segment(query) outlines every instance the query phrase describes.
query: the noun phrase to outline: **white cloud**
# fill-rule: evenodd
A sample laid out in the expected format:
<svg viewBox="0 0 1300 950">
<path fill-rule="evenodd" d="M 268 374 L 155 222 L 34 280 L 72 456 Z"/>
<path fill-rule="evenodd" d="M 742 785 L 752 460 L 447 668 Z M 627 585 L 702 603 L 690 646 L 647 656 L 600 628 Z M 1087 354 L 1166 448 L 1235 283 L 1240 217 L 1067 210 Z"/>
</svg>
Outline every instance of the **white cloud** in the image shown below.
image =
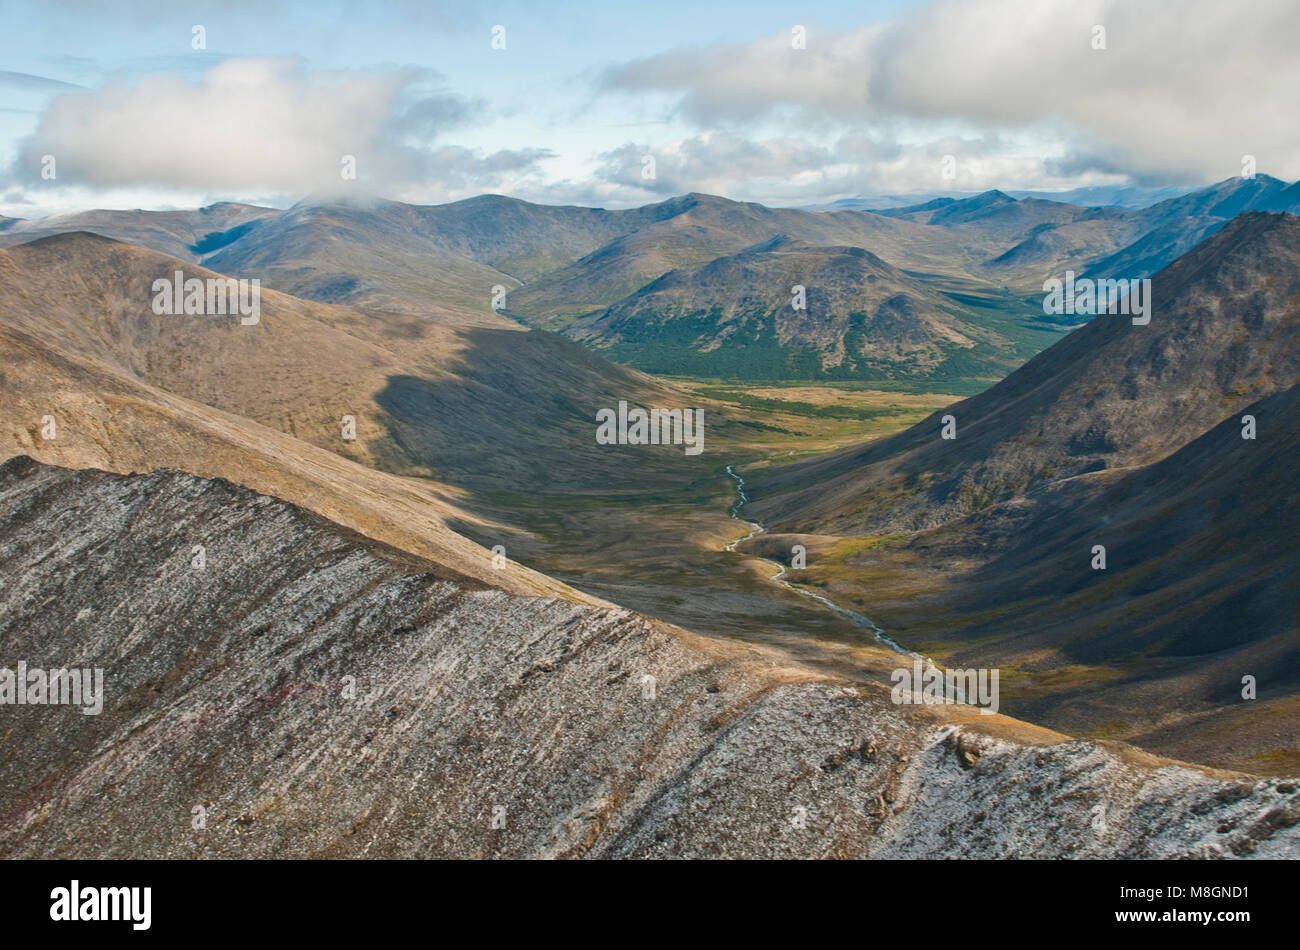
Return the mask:
<svg viewBox="0 0 1300 950">
<path fill-rule="evenodd" d="M 1054 190 L 1084 185 L 1123 183 L 1124 177 L 1111 171 L 1072 167 L 1062 170 L 1057 159 L 1019 152 L 1033 150 L 992 135 L 977 137 L 948 136 L 903 145 L 888 137 L 849 132 L 818 146 L 800 137 L 751 138 L 734 132 L 713 130 L 687 138 L 651 144 L 629 142 L 601 155 L 593 176 L 603 185 L 589 194 L 607 204 L 637 204 L 691 191 L 722 194 L 733 198 L 783 204 L 821 203 L 849 195 L 952 191 L 979 191 L 1015 183 L 1016 188 Z M 654 156 L 655 177 L 648 180 L 642 176 L 645 156 Z M 944 157 L 951 155 L 955 160 L 952 178 L 944 177 Z"/>
<path fill-rule="evenodd" d="M 862 114 L 869 106 L 866 83 L 868 55 L 877 27 L 842 35 L 808 34 L 808 49 L 794 49 L 788 32 L 751 43 L 668 52 L 606 70 L 599 81 L 605 89 L 636 92 L 659 91 L 680 93 L 677 112 L 705 126 L 764 117 L 776 106 L 796 106 L 843 117 Z"/>
<path fill-rule="evenodd" d="M 529 171 L 547 151 L 524 148 L 484 154 L 455 146 L 429 146 L 442 128 L 464 121 L 471 105 L 455 95 L 429 90 L 430 73 L 412 69 L 307 71 L 297 59 L 246 58 L 225 60 L 195 81 L 165 74 L 147 77 L 134 84 L 118 80 L 92 91 L 59 95 L 47 104 L 32 135 L 21 145 L 14 169 L 16 178 L 39 182 L 42 156 L 54 155 L 59 183 L 102 189 L 147 186 L 184 191 L 248 193 L 417 194 L 440 198 L 490 187 Z M 356 181 L 345 180 L 341 173 L 344 155 L 356 157 Z"/>
<path fill-rule="evenodd" d="M 793 50 L 785 33 L 753 43 L 665 53 L 606 71 L 600 85 L 608 91 L 675 95 L 674 112 L 704 127 L 741 126 L 793 115 L 809 122 L 852 119 L 873 123 L 958 121 L 981 131 L 1032 129 L 1066 151 L 1080 151 L 1135 176 L 1219 179 L 1238 171 L 1242 154 L 1255 154 L 1261 170 L 1286 178 L 1300 177 L 1300 129 L 1291 117 L 1300 94 L 1300 59 L 1293 48 L 1300 33 L 1300 5 L 1291 0 L 1124 0 L 935 0 L 889 24 L 840 35 L 809 34 L 807 50 Z M 1093 27 L 1106 28 L 1106 50 L 1093 49 Z"/>
</svg>

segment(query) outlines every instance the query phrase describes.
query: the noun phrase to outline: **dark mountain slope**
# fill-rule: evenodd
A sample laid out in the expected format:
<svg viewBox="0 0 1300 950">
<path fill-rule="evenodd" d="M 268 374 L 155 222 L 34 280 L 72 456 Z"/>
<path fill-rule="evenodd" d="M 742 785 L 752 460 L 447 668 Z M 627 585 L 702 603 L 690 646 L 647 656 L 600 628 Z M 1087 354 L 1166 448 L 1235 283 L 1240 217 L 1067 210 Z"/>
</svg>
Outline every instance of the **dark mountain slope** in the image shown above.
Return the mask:
<svg viewBox="0 0 1300 950">
<path fill-rule="evenodd" d="M 1086 270 L 1089 275 L 1104 277 L 1143 277 L 1153 274 L 1215 233 L 1237 215 L 1251 211 L 1300 213 L 1300 194 L 1279 180 L 1265 174 L 1252 179 L 1231 178 L 1210 187 L 1159 203 L 1136 213 L 1142 234 L 1136 240 L 1112 254 L 1090 263 Z"/>
<path fill-rule="evenodd" d="M 830 559 L 820 571 L 816 555 L 805 579 L 869 615 L 905 645 L 937 656 L 949 667 L 1001 669 L 1006 712 L 1059 730 L 1127 739 L 1163 755 L 1178 752 L 1210 764 L 1281 774 L 1300 766 L 1300 546 L 1300 482 L 1300 389 L 1299 385 L 1252 403 L 1160 462 L 1130 470 L 1064 480 L 926 531 Z M 1241 413 L 1256 418 L 1257 439 L 1243 439 Z M 1243 698 L 1244 676 L 1254 677 L 1255 698 Z M 1105 548 L 1105 569 L 1095 569 L 1096 545 Z"/>
<path fill-rule="evenodd" d="M 1149 326 L 1134 326 L 1126 316 L 1104 315 L 1068 335 L 998 384 L 887 441 L 772 474 L 756 487 L 753 512 L 790 529 L 852 534 L 930 527 L 1053 481 L 1085 473 L 1151 463 L 1180 448 L 1244 406 L 1300 381 L 1300 224 L 1295 216 L 1252 213 L 1240 216 L 1216 236 L 1158 274 L 1153 283 L 1154 310 Z M 940 439 L 941 414 L 956 418 L 957 439 Z"/>
<path fill-rule="evenodd" d="M 1236 413 L 1164 460 L 1104 479 L 1069 479 L 1027 499 L 966 517 L 917 541 L 916 550 L 926 556 L 986 551 L 991 559 L 968 579 L 986 610 L 1009 604 L 1033 604 L 1027 619 L 1003 611 L 995 624 L 973 624 L 963 634 L 973 640 L 998 631 L 999 643 L 984 652 L 1019 649 L 1013 629 L 1040 645 L 1050 643 L 1071 661 L 1089 663 L 1137 654 L 1170 658 L 1207 657 L 1232 669 L 1266 671 L 1271 694 L 1300 691 L 1300 546 L 1300 509 L 1295 471 L 1300 470 L 1300 385 L 1242 408 L 1258 422 L 1257 439 L 1243 439 L 1241 417 Z M 1228 675 L 1197 699 L 1227 703 L 1240 693 L 1239 678 Z M 1107 567 L 1104 574 L 1089 567 L 1093 543 L 1107 546 Z M 1229 651 L 1251 651 L 1252 663 L 1234 659 Z"/>
</svg>

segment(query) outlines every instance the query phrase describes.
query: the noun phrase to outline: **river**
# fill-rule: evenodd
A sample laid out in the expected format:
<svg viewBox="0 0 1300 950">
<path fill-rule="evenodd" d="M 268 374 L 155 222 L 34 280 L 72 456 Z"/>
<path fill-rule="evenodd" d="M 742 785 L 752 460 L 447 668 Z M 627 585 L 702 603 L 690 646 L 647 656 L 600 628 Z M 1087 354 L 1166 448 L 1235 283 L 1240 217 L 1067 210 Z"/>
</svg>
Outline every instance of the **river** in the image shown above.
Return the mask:
<svg viewBox="0 0 1300 950">
<path fill-rule="evenodd" d="M 902 655 L 925 659 L 922 655 L 906 649 L 885 634 L 883 630 L 869 618 L 862 614 L 839 605 L 822 594 L 797 586 L 785 579 L 787 571 L 784 565 L 769 558 L 759 558 L 778 568 L 777 573 L 769 578 L 799 595 L 812 599 L 828 610 L 860 627 L 871 631 L 877 642 Z M 729 464 L 725 471 L 736 483 L 737 499 L 729 510 L 730 517 L 750 526 L 750 533 L 727 544 L 724 549 L 729 552 L 734 551 L 738 544 L 765 532 L 765 527 L 741 517 L 740 512 L 749 499 L 744 490 L 744 480 Z"/>
</svg>

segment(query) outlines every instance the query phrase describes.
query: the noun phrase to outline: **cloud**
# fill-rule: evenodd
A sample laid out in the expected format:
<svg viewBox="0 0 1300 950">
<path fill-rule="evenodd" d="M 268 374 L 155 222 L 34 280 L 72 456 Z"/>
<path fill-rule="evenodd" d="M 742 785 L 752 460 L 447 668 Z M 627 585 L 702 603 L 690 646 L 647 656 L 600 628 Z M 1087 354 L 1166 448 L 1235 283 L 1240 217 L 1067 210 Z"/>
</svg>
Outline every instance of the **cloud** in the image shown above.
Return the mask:
<svg viewBox="0 0 1300 950">
<path fill-rule="evenodd" d="M 808 49 L 794 49 L 790 33 L 782 33 L 753 43 L 673 51 L 607 69 L 599 76 L 598 85 L 608 91 L 678 93 L 675 112 L 702 125 L 726 124 L 762 117 L 785 105 L 842 117 L 862 114 L 869 106 L 866 84 L 868 52 L 878 27 L 841 35 L 807 34 Z"/>
<path fill-rule="evenodd" d="M 475 111 L 475 106 L 462 97 L 452 94 L 437 94 L 423 98 L 411 105 L 395 123 L 395 131 L 423 141 L 431 140 L 450 128 L 464 124 Z"/>
<path fill-rule="evenodd" d="M 159 74 L 131 83 L 118 79 L 92 91 L 58 95 L 47 104 L 32 135 L 21 144 L 14 170 L 16 178 L 38 181 L 43 155 L 55 156 L 59 182 L 96 188 L 139 186 L 238 193 L 407 194 L 422 188 L 437 196 L 452 188 L 480 189 L 527 169 L 550 154 L 538 149 L 505 150 L 487 154 L 453 146 L 429 147 L 443 129 L 464 121 L 473 105 L 452 94 L 428 90 L 436 76 L 417 69 L 307 71 L 299 60 L 284 58 L 227 59 L 196 80 Z M 344 156 L 355 158 L 356 180 L 343 178 Z"/>
<path fill-rule="evenodd" d="M 629 142 L 599 155 L 594 177 L 599 184 L 584 194 L 610 204 L 635 204 L 693 191 L 780 204 L 813 204 L 856 194 L 880 195 L 948 191 L 980 191 L 1014 182 L 1018 188 L 1056 190 L 1088 183 L 1109 183 L 1116 178 L 1110 170 L 1095 168 L 1088 160 L 1017 155 L 1010 144 L 993 134 L 969 137 L 947 136 L 903 145 L 888 137 L 851 131 L 821 146 L 796 137 L 751 138 L 732 131 L 713 130 L 683 139 L 652 144 Z M 654 159 L 654 178 L 644 177 L 647 156 Z M 945 157 L 953 157 L 952 178 L 945 176 Z M 564 194 L 583 196 L 581 189 L 570 189 Z"/>
<path fill-rule="evenodd" d="M 841 34 L 809 33 L 806 50 L 794 50 L 786 33 L 751 43 L 669 52 L 606 70 L 597 83 L 604 92 L 671 95 L 673 113 L 705 127 L 743 127 L 793 114 L 806 122 L 855 120 L 876 124 L 960 122 L 978 130 L 1030 130 L 1052 135 L 1061 150 L 1109 156 L 1108 166 L 1138 176 L 1225 178 L 1239 169 L 1242 154 L 1255 154 L 1260 168 L 1285 177 L 1300 177 L 1300 132 L 1291 117 L 1300 92 L 1300 59 L 1294 55 L 1295 36 L 1300 35 L 1300 6 L 1291 0 L 1181 0 L 1174 4 L 1150 0 L 933 0 L 885 25 Z M 1094 49 L 1094 27 L 1105 28 L 1105 49 Z"/>
<path fill-rule="evenodd" d="M 814 145 L 797 138 L 786 138 L 757 141 L 723 132 L 709 132 L 698 136 L 654 146 L 629 143 L 601 155 L 596 177 L 606 182 L 642 189 L 648 193 L 663 196 L 693 191 L 718 192 L 737 180 L 753 181 L 770 178 L 791 178 L 803 172 L 825 168 L 834 159 L 830 149 Z M 654 178 L 648 178 L 643 174 L 648 156 L 654 160 Z"/>
<path fill-rule="evenodd" d="M 410 156 L 413 174 L 407 182 L 393 185 L 392 191 L 384 192 L 403 200 L 418 201 L 440 200 L 480 192 L 499 183 L 539 173 L 537 167 L 539 163 L 554 156 L 550 150 L 539 148 L 504 149 L 485 154 L 462 146 L 444 146 L 429 152 L 414 153 Z"/>
</svg>

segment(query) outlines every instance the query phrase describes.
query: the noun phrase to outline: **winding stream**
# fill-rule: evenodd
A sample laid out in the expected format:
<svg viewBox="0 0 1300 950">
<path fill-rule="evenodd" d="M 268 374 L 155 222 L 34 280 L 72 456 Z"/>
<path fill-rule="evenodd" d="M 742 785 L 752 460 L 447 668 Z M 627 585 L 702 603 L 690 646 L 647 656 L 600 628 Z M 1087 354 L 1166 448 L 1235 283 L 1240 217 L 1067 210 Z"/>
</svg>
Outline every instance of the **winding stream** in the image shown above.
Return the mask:
<svg viewBox="0 0 1300 950">
<path fill-rule="evenodd" d="M 785 579 L 787 569 L 777 561 L 753 555 L 777 567 L 779 571 L 770 578 L 790 590 L 813 600 L 842 618 L 858 626 L 871 631 L 876 640 L 897 653 L 907 656 L 925 658 L 920 654 L 906 649 L 886 635 L 884 631 L 865 615 L 841 606 L 819 593 L 795 585 Z M 728 464 L 725 471 L 736 483 L 737 499 L 729 510 L 730 517 L 750 526 L 751 532 L 726 544 L 725 550 L 732 553 L 740 543 L 765 532 L 763 525 L 741 518 L 740 511 L 749 500 L 744 490 L 744 479 Z"/>
</svg>

